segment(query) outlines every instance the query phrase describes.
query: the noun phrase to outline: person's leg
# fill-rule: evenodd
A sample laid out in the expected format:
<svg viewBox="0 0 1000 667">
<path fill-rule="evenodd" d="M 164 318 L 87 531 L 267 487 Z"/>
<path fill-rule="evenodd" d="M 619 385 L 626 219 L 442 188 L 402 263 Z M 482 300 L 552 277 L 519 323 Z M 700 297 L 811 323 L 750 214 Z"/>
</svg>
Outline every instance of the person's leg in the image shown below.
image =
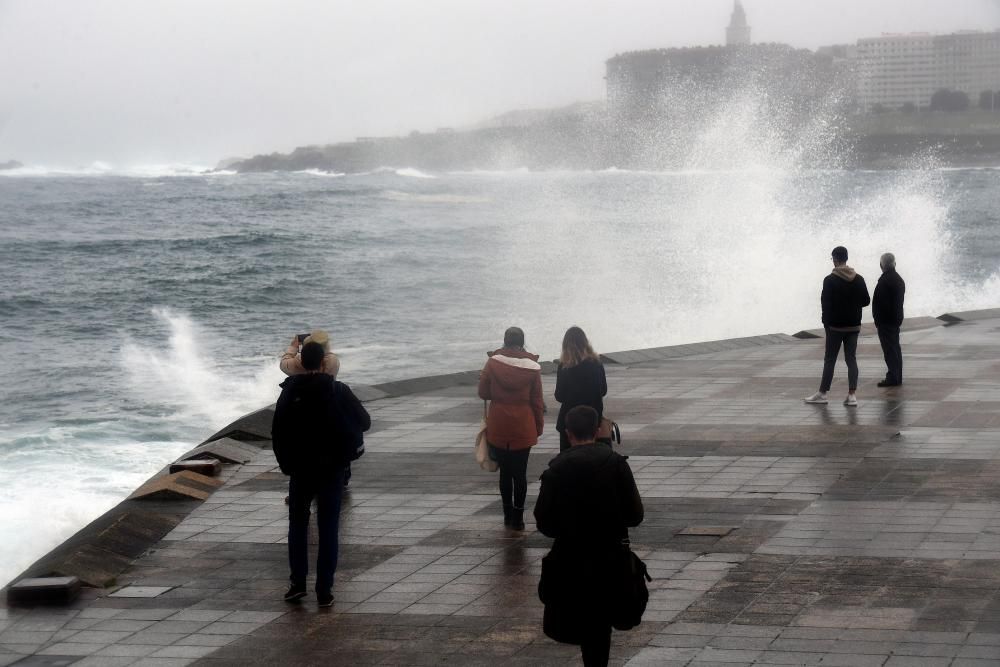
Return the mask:
<svg viewBox="0 0 1000 667">
<path fill-rule="evenodd" d="M 288 547 L 290 571 L 290 579 L 293 586 L 300 587 L 304 589 L 308 572 L 308 526 L 310 514 L 310 506 L 315 492 L 309 480 L 299 476 L 291 476 L 289 482 L 289 518 Z"/>
<path fill-rule="evenodd" d="M 524 530 L 523 516 L 527 490 L 527 464 L 530 452 L 530 447 L 522 450 L 508 452 L 508 458 L 510 462 L 513 492 L 513 507 L 511 513 L 510 527 L 515 530 Z"/>
<path fill-rule="evenodd" d="M 848 368 L 849 394 L 855 393 L 858 384 L 859 372 L 856 356 L 859 332 L 852 332 L 844 335 L 843 339 L 845 360 Z"/>
<path fill-rule="evenodd" d="M 513 504 L 516 509 L 523 509 L 525 504 L 527 489 L 527 465 L 530 452 L 530 447 L 523 450 L 513 451 L 508 454 L 511 461 L 511 469 L 513 492 Z"/>
<path fill-rule="evenodd" d="M 571 447 L 567 436 L 565 430 L 562 431 L 559 431 L 560 445 L 560 453 L 564 452 Z"/>
<path fill-rule="evenodd" d="M 581 651 L 584 667 L 607 667 L 610 655 L 611 631 L 610 625 L 606 630 L 601 629 L 588 634 L 588 639 L 581 646 Z"/>
<path fill-rule="evenodd" d="M 835 365 L 843 338 L 844 333 L 827 329 L 825 333 L 825 350 L 823 371 L 820 388 L 820 392 L 824 393 L 828 392 L 831 388 Z"/>
<path fill-rule="evenodd" d="M 338 556 L 338 542 L 339 520 L 342 500 L 344 471 L 342 469 L 317 484 L 317 523 L 319 536 L 316 585 L 317 599 L 321 601 L 331 593 Z"/>
<path fill-rule="evenodd" d="M 900 331 L 899 327 L 895 327 L 890 330 L 891 336 L 892 360 L 893 364 L 891 368 L 892 374 L 892 381 L 896 384 L 901 384 L 903 380 L 902 368 L 903 363 L 900 340 Z"/>
<path fill-rule="evenodd" d="M 509 525 L 510 517 L 513 507 L 513 484 L 507 450 L 502 449 L 491 446 L 499 467 L 499 491 L 504 511 L 505 525 Z"/>
<path fill-rule="evenodd" d="M 893 383 L 896 382 L 893 373 L 894 363 L 893 359 L 894 355 L 891 342 L 891 336 L 889 328 L 884 326 L 877 327 L 877 332 L 887 370 L 885 377 L 885 382 Z"/>
</svg>

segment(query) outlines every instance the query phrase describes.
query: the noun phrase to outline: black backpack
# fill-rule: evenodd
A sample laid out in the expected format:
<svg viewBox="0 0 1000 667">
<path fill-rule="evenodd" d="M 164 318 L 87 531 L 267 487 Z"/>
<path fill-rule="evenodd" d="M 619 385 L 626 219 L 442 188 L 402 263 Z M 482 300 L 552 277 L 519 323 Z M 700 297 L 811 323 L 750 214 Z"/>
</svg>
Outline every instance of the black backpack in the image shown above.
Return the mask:
<svg viewBox="0 0 1000 667">
<path fill-rule="evenodd" d="M 282 383 L 282 392 L 277 401 L 272 426 L 272 445 L 282 472 L 289 475 L 307 472 L 320 472 L 343 466 L 363 454 L 363 437 L 360 425 L 344 385 L 326 374 L 310 374 L 290 377 Z"/>
</svg>

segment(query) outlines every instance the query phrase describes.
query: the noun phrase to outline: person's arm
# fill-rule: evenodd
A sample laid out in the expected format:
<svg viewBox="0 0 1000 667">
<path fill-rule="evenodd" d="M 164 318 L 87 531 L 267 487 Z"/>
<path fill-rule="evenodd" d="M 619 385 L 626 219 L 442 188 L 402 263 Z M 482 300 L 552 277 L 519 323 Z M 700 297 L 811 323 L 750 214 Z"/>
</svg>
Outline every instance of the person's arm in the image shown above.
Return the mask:
<svg viewBox="0 0 1000 667">
<path fill-rule="evenodd" d="M 348 385 L 341 383 L 344 393 L 344 399 L 355 416 L 363 432 L 369 430 L 371 426 L 371 418 L 369 413 L 361 402 L 353 392 Z"/>
<path fill-rule="evenodd" d="M 282 357 L 279 363 L 279 367 L 281 371 L 290 376 L 304 372 L 299 356 L 300 343 L 296 334 L 292 340 Z"/>
<path fill-rule="evenodd" d="M 607 396 L 607 385 L 606 374 L 605 369 L 602 362 L 598 361 L 599 374 L 600 382 L 600 396 Z"/>
<path fill-rule="evenodd" d="M 565 371 L 561 363 L 557 367 L 557 372 L 556 385 L 554 395 L 556 401 L 560 403 L 566 402 L 566 382 L 564 379 L 564 373 Z"/>
<path fill-rule="evenodd" d="M 336 354 L 330 352 L 325 355 L 323 361 L 322 370 L 336 379 L 340 369 L 340 361 Z"/>
<path fill-rule="evenodd" d="M 630 467 L 626 459 L 622 457 L 619 466 L 618 482 L 619 490 L 618 494 L 621 504 L 619 509 L 624 527 L 636 527 L 644 520 L 644 510 L 641 498 Z"/>
<path fill-rule="evenodd" d="M 536 425 L 536 432 L 538 436 L 542 435 L 544 427 L 544 412 L 545 408 L 542 393 L 541 372 L 536 372 L 532 386 L 530 400 Z"/>
<path fill-rule="evenodd" d="M 491 375 L 489 369 L 489 360 L 480 373 L 478 385 L 478 394 L 481 399 L 486 400 L 491 400 Z"/>
<path fill-rule="evenodd" d="M 897 289 L 894 295 L 894 313 L 896 325 L 897 327 L 901 325 L 904 319 L 904 309 L 905 283 L 902 278 L 898 278 L 898 284 Z"/>
<path fill-rule="evenodd" d="M 554 483 L 549 476 L 549 470 L 542 472 L 540 490 L 534 508 L 534 516 L 537 530 L 547 537 L 554 538 L 559 537 L 559 530 L 556 505 L 556 491 L 553 487 Z"/>
<path fill-rule="evenodd" d="M 822 324 L 827 325 L 828 323 L 828 314 L 831 310 L 831 295 L 828 286 L 828 281 L 824 278 L 821 296 L 821 320 Z"/>
<path fill-rule="evenodd" d="M 856 277 L 860 281 L 859 288 L 863 295 L 862 307 L 868 306 L 871 302 L 869 291 L 865 282 L 863 278 L 860 275 Z"/>
</svg>

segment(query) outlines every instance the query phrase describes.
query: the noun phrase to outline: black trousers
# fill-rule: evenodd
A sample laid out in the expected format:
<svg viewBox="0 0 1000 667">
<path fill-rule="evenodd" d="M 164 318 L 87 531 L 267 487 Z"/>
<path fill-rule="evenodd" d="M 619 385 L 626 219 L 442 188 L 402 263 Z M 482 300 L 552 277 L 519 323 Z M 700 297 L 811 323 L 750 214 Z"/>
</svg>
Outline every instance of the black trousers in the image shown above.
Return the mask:
<svg viewBox="0 0 1000 667">
<path fill-rule="evenodd" d="M 849 332 L 833 331 L 827 327 L 826 332 L 824 365 L 820 388 L 820 392 L 828 392 L 831 388 L 835 365 L 841 346 L 843 346 L 845 360 L 848 370 L 849 391 L 853 391 L 857 388 L 859 373 L 856 354 L 859 332 Z"/>
<path fill-rule="evenodd" d="M 527 490 L 527 463 L 531 448 L 526 448 L 522 450 L 511 450 L 497 447 L 490 445 L 495 458 L 499 465 L 499 491 L 504 506 L 519 509 L 524 509 Z"/>
<path fill-rule="evenodd" d="M 877 331 L 887 369 L 885 381 L 892 384 L 898 384 L 902 383 L 902 369 L 903 363 L 899 336 L 900 332 L 900 327 L 879 326 Z"/>
<path fill-rule="evenodd" d="M 606 667 L 609 661 L 611 637 L 611 629 L 609 626 L 606 631 L 595 631 L 591 635 L 585 642 L 581 644 L 581 651 L 584 667 Z"/>
</svg>

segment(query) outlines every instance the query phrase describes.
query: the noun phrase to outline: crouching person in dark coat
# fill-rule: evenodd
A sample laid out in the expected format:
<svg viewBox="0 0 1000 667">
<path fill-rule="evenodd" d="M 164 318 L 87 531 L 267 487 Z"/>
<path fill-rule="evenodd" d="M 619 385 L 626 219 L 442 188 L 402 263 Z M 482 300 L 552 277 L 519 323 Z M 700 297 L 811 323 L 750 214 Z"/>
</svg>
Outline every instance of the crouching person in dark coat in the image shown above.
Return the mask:
<svg viewBox="0 0 1000 667">
<path fill-rule="evenodd" d="M 588 406 L 577 406 L 567 413 L 564 426 L 572 447 L 553 459 L 541 477 L 541 487 L 534 511 L 538 531 L 555 539 L 550 553 L 544 558 L 538 594 L 545 606 L 543 628 L 546 635 L 560 642 L 580 645 L 585 666 L 608 665 L 612 624 L 613 573 L 622 553 L 622 541 L 628 538 L 628 528 L 639 525 L 643 519 L 643 506 L 627 458 L 613 451 L 609 445 L 595 443 L 598 421 L 597 411 Z"/>
<path fill-rule="evenodd" d="M 289 521 L 288 544 L 291 586 L 283 599 L 294 603 L 306 595 L 306 578 L 308 574 L 308 526 L 312 501 L 316 501 L 319 539 L 315 590 L 319 607 L 330 607 L 333 601 L 332 589 L 338 554 L 339 519 L 346 466 L 363 452 L 363 432 L 371 428 L 370 416 L 350 388 L 321 370 L 325 351 L 320 343 L 310 342 L 303 346 L 300 360 L 306 372 L 287 378 L 281 385 L 282 391 L 276 404 L 272 427 L 272 446 L 281 471 L 289 477 Z"/>
</svg>

